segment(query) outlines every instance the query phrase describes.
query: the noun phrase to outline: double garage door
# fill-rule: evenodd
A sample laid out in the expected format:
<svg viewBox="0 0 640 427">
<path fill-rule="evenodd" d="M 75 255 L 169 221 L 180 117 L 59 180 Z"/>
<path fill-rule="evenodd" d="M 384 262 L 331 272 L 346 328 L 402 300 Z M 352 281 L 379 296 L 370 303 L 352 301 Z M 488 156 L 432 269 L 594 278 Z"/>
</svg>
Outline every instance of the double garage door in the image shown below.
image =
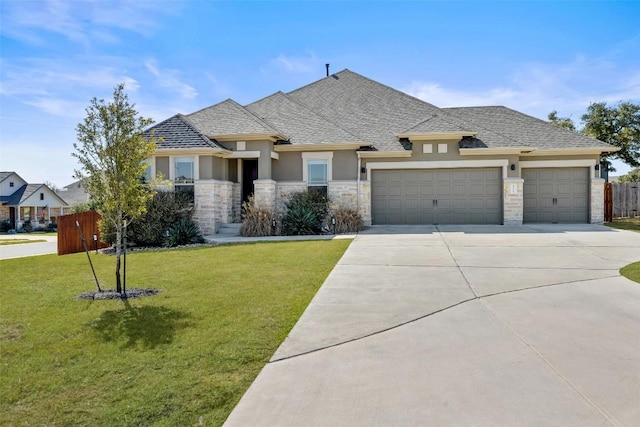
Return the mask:
<svg viewBox="0 0 640 427">
<path fill-rule="evenodd" d="M 523 190 L 524 202 L 524 209 L 523 222 L 528 223 L 585 223 L 589 221 L 589 168 L 539 168 L 537 169 L 523 169 L 524 186 Z"/>
<path fill-rule="evenodd" d="M 502 174 L 500 168 L 474 168 L 468 169 L 372 170 L 372 224 L 502 224 Z"/>
</svg>

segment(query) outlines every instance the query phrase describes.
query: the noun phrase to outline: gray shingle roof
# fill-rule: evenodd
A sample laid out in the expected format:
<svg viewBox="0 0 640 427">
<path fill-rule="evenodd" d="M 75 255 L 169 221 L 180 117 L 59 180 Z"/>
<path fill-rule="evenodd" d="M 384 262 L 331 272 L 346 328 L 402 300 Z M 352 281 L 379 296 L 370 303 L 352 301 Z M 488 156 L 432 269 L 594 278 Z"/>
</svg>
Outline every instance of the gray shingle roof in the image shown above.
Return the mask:
<svg viewBox="0 0 640 427">
<path fill-rule="evenodd" d="M 605 148 L 612 147 L 603 142 L 551 124 L 542 120 L 502 106 L 490 106 L 486 107 L 466 107 L 448 108 L 442 109 L 461 119 L 474 124 L 478 131 L 478 137 L 484 141 L 490 147 L 520 147 L 524 146 L 544 149 L 565 148 L 579 148 L 600 147 Z M 498 141 L 486 135 L 490 133 L 501 136 Z"/>
<path fill-rule="evenodd" d="M 153 130 L 155 138 L 157 138 L 156 147 L 161 149 L 182 148 L 225 148 L 206 137 L 196 130 L 192 124 L 188 121 L 186 117 L 180 114 L 176 114 L 170 118 L 149 128 L 145 133 L 148 137 Z"/>
<path fill-rule="evenodd" d="M 440 112 L 437 107 L 348 70 L 344 70 L 335 74 L 288 93 L 291 98 L 331 122 L 336 124 L 362 140 L 372 144 L 381 151 L 404 149 L 395 136 Z M 452 126 L 451 131 L 457 130 L 458 126 Z"/>
<path fill-rule="evenodd" d="M 7 178 L 15 172 L 0 172 L 0 182 L 4 181 Z"/>
<path fill-rule="evenodd" d="M 360 138 L 332 123 L 303 106 L 299 104 L 281 91 L 246 106 L 247 109 L 276 128 L 286 130 L 286 135 L 292 144 L 342 143 L 347 142 L 363 142 Z"/>
<path fill-rule="evenodd" d="M 218 135 L 262 134 L 282 135 L 281 131 L 273 127 L 233 100 L 229 99 L 220 103 L 187 115 L 188 119 L 199 132 L 208 137 L 214 138 Z"/>
<path fill-rule="evenodd" d="M 18 189 L 12 194 L 6 198 L 6 205 L 12 206 L 16 206 L 21 204 L 25 200 L 29 197 L 40 188 L 45 184 L 25 184 Z"/>
</svg>

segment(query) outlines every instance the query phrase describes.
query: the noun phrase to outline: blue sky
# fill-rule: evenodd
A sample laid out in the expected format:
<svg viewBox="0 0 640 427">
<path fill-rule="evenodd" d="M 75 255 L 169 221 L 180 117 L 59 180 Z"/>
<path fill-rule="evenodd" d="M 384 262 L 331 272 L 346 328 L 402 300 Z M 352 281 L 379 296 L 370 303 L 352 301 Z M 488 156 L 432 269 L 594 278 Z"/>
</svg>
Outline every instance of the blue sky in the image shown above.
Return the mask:
<svg viewBox="0 0 640 427">
<path fill-rule="evenodd" d="M 555 2 L 309 1 L 286 2 L 268 1 L 28 1 L 0 0 L 0 170 L 14 170 L 29 182 L 50 181 L 59 186 L 70 184 L 76 163 L 71 154 L 76 136 L 75 127 L 83 118 L 91 97 L 110 99 L 114 86 L 121 82 L 140 113 L 159 122 L 178 112 L 189 113 L 229 98 L 246 104 L 279 90 L 288 91 L 324 77 L 326 62 L 334 73 L 346 68 L 440 106 L 504 105 L 543 119 L 552 109 L 577 121 L 591 101 L 640 101 L 640 2 Z M 617 162 L 618 174 L 626 173 L 630 168 Z"/>
</svg>

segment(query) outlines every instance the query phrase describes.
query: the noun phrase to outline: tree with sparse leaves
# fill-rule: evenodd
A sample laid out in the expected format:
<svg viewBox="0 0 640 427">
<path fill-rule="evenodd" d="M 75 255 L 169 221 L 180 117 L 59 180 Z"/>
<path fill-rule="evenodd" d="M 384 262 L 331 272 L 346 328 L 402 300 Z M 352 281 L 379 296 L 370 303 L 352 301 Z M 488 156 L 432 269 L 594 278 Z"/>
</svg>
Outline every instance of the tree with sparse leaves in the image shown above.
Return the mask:
<svg viewBox="0 0 640 427">
<path fill-rule="evenodd" d="M 75 171 L 75 177 L 82 180 L 82 184 L 90 196 L 92 202 L 102 216 L 102 221 L 114 228 L 116 235 L 115 244 L 116 256 L 116 292 L 122 292 L 120 269 L 123 246 L 123 232 L 132 219 L 144 213 L 147 201 L 153 196 L 153 191 L 142 179 L 147 165 L 144 161 L 151 157 L 155 150 L 155 137 L 144 136 L 144 130 L 154 123 L 153 119 L 139 117 L 134 104 L 130 103 L 127 95 L 124 91 L 124 83 L 115 87 L 112 102 L 107 102 L 103 99 L 92 98 L 86 111 L 87 117 L 76 127 L 78 143 L 74 143 L 75 152 L 71 154 L 78 159 L 81 167 Z"/>
<path fill-rule="evenodd" d="M 620 102 L 616 105 L 608 106 L 606 102 L 596 102 L 589 105 L 586 113 L 581 116 L 583 128 L 578 131 L 570 117 L 559 117 L 556 111 L 549 112 L 548 119 L 552 124 L 575 131 L 602 141 L 620 148 L 617 152 L 608 153 L 601 155 L 601 163 L 603 168 L 611 172 L 615 171 L 610 160 L 616 158 L 633 167 L 640 167 L 640 105 L 629 102 Z"/>
<path fill-rule="evenodd" d="M 576 131 L 575 125 L 570 117 L 559 117 L 557 112 L 555 110 L 548 114 L 548 118 L 549 122 L 557 126 L 571 130 Z"/>
</svg>

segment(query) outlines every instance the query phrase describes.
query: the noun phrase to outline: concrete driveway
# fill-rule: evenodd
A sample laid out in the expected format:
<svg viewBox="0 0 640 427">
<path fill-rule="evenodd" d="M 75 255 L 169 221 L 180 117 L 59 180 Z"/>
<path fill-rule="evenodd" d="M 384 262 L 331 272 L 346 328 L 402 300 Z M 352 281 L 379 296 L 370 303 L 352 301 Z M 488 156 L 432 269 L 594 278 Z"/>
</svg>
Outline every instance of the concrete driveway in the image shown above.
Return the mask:
<svg viewBox="0 0 640 427">
<path fill-rule="evenodd" d="M 640 425 L 640 285 L 619 276 L 618 268 L 640 259 L 640 234 L 591 225 L 575 226 L 548 225 L 519 227 L 489 226 L 414 226 L 373 227 L 357 236 L 289 335 L 228 418 L 225 426 L 496 426 L 539 426 Z"/>
</svg>

